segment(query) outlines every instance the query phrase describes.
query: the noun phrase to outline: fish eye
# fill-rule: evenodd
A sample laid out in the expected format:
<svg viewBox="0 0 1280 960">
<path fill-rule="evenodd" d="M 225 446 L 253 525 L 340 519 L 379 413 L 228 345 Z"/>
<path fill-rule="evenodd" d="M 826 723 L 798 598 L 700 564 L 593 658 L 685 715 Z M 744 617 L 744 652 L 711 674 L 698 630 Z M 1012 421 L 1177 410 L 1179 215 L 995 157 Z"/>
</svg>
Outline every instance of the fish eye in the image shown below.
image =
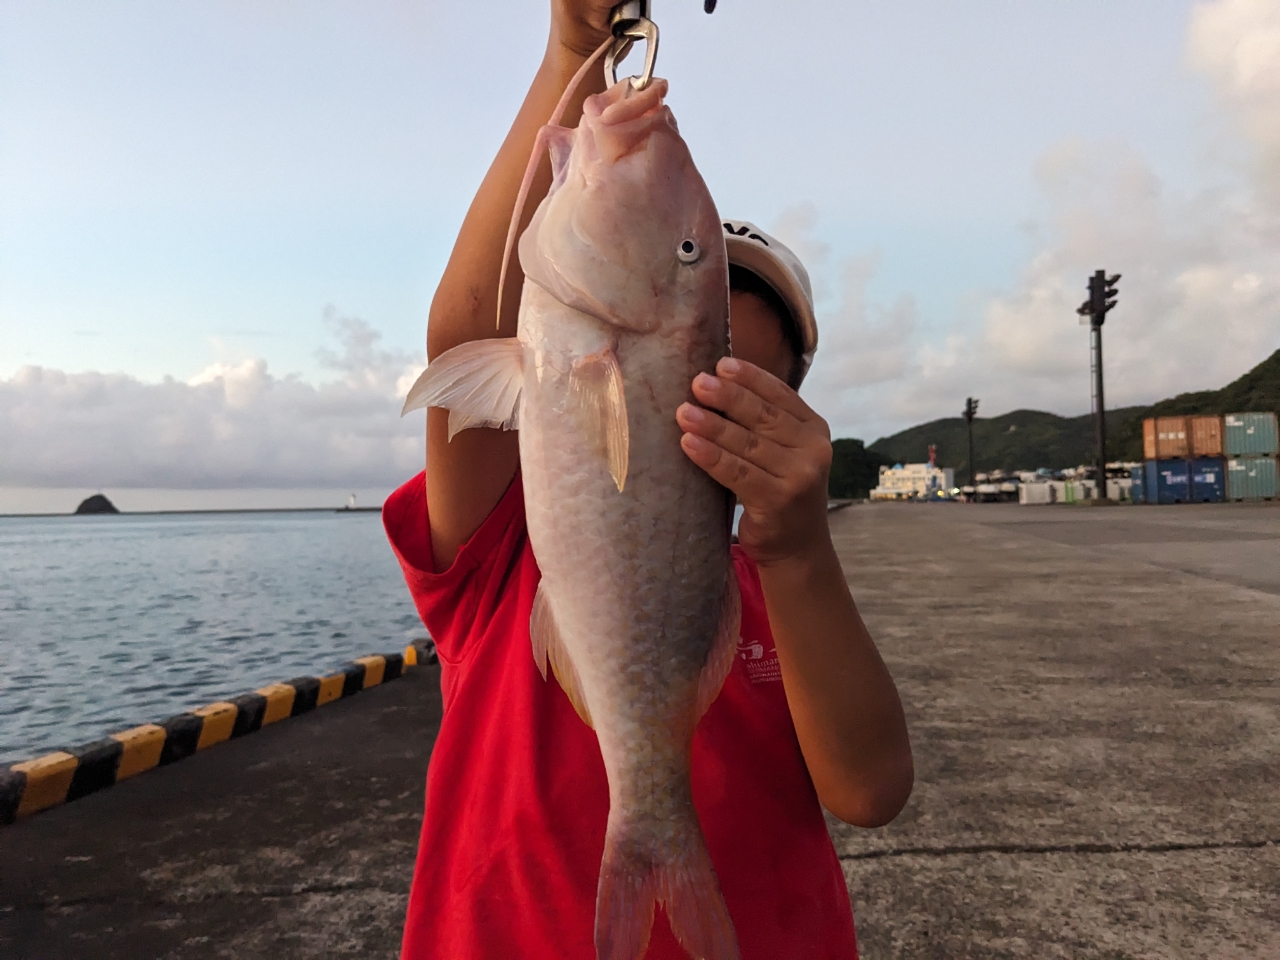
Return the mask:
<svg viewBox="0 0 1280 960">
<path fill-rule="evenodd" d="M 680 261 L 687 264 L 692 263 L 698 260 L 701 254 L 701 249 L 697 242 L 691 238 L 686 238 L 679 245 L 677 249 L 677 256 Z"/>
</svg>

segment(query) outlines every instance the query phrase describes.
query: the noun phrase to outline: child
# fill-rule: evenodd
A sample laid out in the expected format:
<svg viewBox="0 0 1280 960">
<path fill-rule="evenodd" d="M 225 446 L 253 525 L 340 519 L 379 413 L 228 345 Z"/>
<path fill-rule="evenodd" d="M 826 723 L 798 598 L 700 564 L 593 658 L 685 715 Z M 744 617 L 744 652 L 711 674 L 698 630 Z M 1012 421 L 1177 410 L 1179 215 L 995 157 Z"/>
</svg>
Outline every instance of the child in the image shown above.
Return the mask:
<svg viewBox="0 0 1280 960">
<path fill-rule="evenodd" d="M 733 558 L 743 605 L 739 658 L 694 737 L 692 767 L 694 800 L 745 960 L 846 960 L 857 956 L 849 897 L 821 808 L 860 826 L 889 822 L 907 801 L 914 772 L 898 694 L 853 604 L 827 528 L 826 489 L 831 450 L 828 427 L 795 393 L 818 340 L 807 276 L 790 250 L 748 223 L 725 223 L 731 270 L 730 319 L 734 356 L 692 383 L 693 402 L 676 410 L 685 455 L 735 494 L 744 508 Z M 592 960 L 596 886 L 610 799 L 598 745 L 554 680 L 542 680 L 532 655 L 527 624 L 540 575 L 526 533 L 515 433 L 469 429 L 447 441 L 447 411 L 428 411 L 427 470 L 388 498 L 383 517 L 412 593 L 440 654 L 445 712 L 428 771 L 426 810 L 404 934 L 404 960 Z M 498 331 L 493 326 L 501 258 L 511 209 L 534 137 L 574 72 L 608 34 L 608 0 L 554 0 L 547 53 L 517 119 L 472 203 L 432 306 L 427 338 L 430 357 L 470 339 L 514 335 L 522 277 L 513 263 Z M 645 957 L 651 960 L 685 960 L 660 913 Z M 564 122 L 574 125 L 584 97 L 603 88 L 602 71 L 595 70 Z M 545 162 L 525 212 L 526 221 L 550 184 Z"/>
</svg>

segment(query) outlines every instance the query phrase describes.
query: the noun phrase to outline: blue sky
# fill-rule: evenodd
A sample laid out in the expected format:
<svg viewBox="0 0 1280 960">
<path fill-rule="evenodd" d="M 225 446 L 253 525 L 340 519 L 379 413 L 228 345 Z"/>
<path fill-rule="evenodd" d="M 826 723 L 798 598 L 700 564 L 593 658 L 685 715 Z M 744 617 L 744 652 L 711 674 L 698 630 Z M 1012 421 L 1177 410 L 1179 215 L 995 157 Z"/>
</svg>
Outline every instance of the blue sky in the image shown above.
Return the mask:
<svg viewBox="0 0 1280 960">
<path fill-rule="evenodd" d="M 849 4 L 826 0 L 724 0 L 710 18 L 695 0 L 654 0 L 662 37 L 658 71 L 672 80 L 670 102 L 723 213 L 776 229 L 806 257 L 816 278 L 825 341 L 839 347 L 816 366 L 812 400 L 842 435 L 873 437 L 956 409 L 966 394 L 986 389 L 991 413 L 1025 404 L 1072 414 L 1088 410 L 1088 345 L 1066 310 L 1057 328 L 1038 309 L 1046 284 L 1074 299 L 1092 268 L 1127 269 L 1140 250 L 1151 290 L 1181 289 L 1197 265 L 1175 228 L 1194 210 L 1222 240 L 1201 264 L 1259 282 L 1239 345 L 1206 358 L 1199 339 L 1184 351 L 1159 326 L 1177 305 L 1124 283 L 1114 326 L 1133 330 L 1133 350 L 1119 344 L 1116 402 L 1156 400 L 1170 390 L 1219 386 L 1280 344 L 1274 311 L 1275 263 L 1229 212 L 1243 205 L 1270 219 L 1277 211 L 1256 164 L 1275 144 L 1256 117 L 1271 85 L 1239 81 L 1247 39 L 1277 22 L 1273 0 L 1025 0 Z M 547 31 L 545 2 L 136 2 L 57 4 L 0 0 L 0 380 L 30 365 L 69 374 L 120 374 L 144 384 L 191 380 L 260 360 L 269 376 L 321 385 L 341 375 L 317 353 L 334 342 L 333 316 L 362 319 L 406 365 L 422 353 L 426 312 L 462 215 L 536 68 Z M 1008 312 L 1044 329 L 1044 357 L 981 360 Z M 1171 354 L 1149 364 L 1139 345 L 1164 335 Z M 1071 239 L 1081 217 L 1089 218 L 1092 242 Z"/>
</svg>

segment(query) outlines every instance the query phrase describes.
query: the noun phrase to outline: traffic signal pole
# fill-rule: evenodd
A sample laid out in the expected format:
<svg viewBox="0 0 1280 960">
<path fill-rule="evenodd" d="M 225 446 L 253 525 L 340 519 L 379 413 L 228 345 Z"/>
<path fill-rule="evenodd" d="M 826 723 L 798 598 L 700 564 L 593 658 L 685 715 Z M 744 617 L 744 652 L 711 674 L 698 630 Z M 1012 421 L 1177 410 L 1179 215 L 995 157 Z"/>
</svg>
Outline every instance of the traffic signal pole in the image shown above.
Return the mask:
<svg viewBox="0 0 1280 960">
<path fill-rule="evenodd" d="M 1116 287 L 1122 275 L 1118 274 L 1107 277 L 1105 270 L 1098 270 L 1088 279 L 1089 298 L 1077 310 L 1078 315 L 1089 317 L 1091 332 L 1095 397 L 1096 483 L 1095 500 L 1100 503 L 1106 499 L 1106 430 L 1103 376 L 1102 328 L 1107 313 L 1116 305 L 1118 294 Z"/>
<path fill-rule="evenodd" d="M 1091 323 L 1095 364 L 1095 387 L 1096 401 L 1095 426 L 1097 450 L 1096 457 L 1096 468 L 1097 484 L 1095 499 L 1099 501 L 1107 498 L 1106 479 L 1106 433 L 1105 406 L 1103 380 L 1102 325 Z"/>
<path fill-rule="evenodd" d="M 973 423 L 978 407 L 979 401 L 974 398 L 967 398 L 963 414 L 967 424 L 968 440 L 968 462 L 969 486 L 974 487 L 974 472 Z"/>
</svg>

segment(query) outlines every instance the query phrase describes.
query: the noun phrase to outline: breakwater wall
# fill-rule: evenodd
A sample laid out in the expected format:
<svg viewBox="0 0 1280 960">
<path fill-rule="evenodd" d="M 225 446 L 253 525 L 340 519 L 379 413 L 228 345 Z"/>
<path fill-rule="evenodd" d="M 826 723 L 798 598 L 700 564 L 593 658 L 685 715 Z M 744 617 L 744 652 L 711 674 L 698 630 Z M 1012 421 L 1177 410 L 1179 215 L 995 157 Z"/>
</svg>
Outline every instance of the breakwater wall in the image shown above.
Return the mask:
<svg viewBox="0 0 1280 960">
<path fill-rule="evenodd" d="M 402 653 L 378 654 L 359 658 L 326 675 L 299 677 L 175 715 L 159 723 L 148 723 L 78 746 L 59 750 L 28 760 L 0 767 L 0 826 L 47 809 L 84 797 L 154 768 L 175 763 L 212 746 L 256 732 L 261 728 L 311 711 L 372 687 L 398 679 L 406 667 L 435 661 L 434 645 L 428 640 L 411 643 Z"/>
</svg>

